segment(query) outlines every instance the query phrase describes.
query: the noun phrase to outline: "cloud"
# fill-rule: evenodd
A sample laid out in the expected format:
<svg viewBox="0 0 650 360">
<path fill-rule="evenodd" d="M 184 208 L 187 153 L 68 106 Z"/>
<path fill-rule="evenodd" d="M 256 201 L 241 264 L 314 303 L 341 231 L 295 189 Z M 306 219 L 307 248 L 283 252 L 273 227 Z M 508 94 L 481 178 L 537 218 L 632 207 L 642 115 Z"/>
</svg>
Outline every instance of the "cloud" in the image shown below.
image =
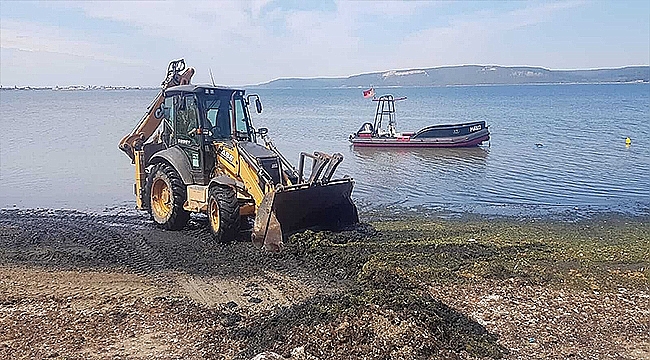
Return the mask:
<svg viewBox="0 0 650 360">
<path fill-rule="evenodd" d="M 161 70 L 132 65 L 127 65 L 82 57 L 68 54 L 27 51 L 12 49 L 3 49 L 0 53 L 0 63 L 2 71 L 0 73 L 0 84 L 7 86 L 17 85 L 22 86 L 28 85 L 33 86 L 76 85 L 124 85 L 137 86 L 148 85 L 155 86 L 160 84 Z"/>
<path fill-rule="evenodd" d="M 506 65 L 520 64 L 537 56 L 542 64 L 552 56 L 526 51 L 528 44 L 504 44 L 503 38 L 552 20 L 558 15 L 582 5 L 581 1 L 541 3 L 523 3 L 523 7 L 509 11 L 481 10 L 492 6 L 474 3 L 469 7 L 480 10 L 453 15 L 456 3 L 417 1 L 336 1 L 332 3 L 310 3 L 309 10 L 300 5 L 293 9 L 281 0 L 254 0 L 250 1 L 181 2 L 177 1 L 105 2 L 56 2 L 40 3 L 41 7 L 83 15 L 80 20 L 90 24 L 100 24 L 111 37 L 111 41 L 72 31 L 63 24 L 59 27 L 2 18 L 2 47 L 15 50 L 14 58 L 27 57 L 26 52 L 36 52 L 55 61 L 85 59 L 104 63 L 107 71 L 117 69 L 111 63 L 139 70 L 134 78 L 147 79 L 143 85 L 159 84 L 169 60 L 184 57 L 189 65 L 197 68 L 195 82 L 210 82 L 208 68 L 214 73 L 216 82 L 227 85 L 242 85 L 262 82 L 281 77 L 345 76 L 353 73 L 468 63 L 498 63 Z M 556 61 L 570 68 L 565 56 Z"/>
<path fill-rule="evenodd" d="M 203 2 L 155 1 L 139 2 L 71 2 L 64 5 L 79 8 L 90 18 L 110 20 L 130 25 L 145 34 L 154 38 L 182 41 L 184 46 L 195 48 L 203 48 L 201 44 L 224 40 L 235 35 L 246 37 L 256 36 L 258 32 L 254 19 L 260 16 L 260 11 L 266 1 L 247 2 L 231 1 Z"/>
<path fill-rule="evenodd" d="M 482 11 L 450 18 L 446 26 L 433 27 L 424 29 L 405 37 L 398 47 L 397 54 L 410 53 L 413 61 L 405 62 L 400 58 L 395 58 L 391 60 L 394 66 L 411 67 L 425 67 L 446 65 L 492 63 L 498 63 L 502 65 L 515 65 L 510 63 L 513 59 L 502 58 L 501 54 L 509 54 L 506 48 L 512 45 L 503 43 L 503 36 L 519 29 L 551 20 L 556 13 L 582 5 L 582 1 L 550 3 L 504 12 Z M 517 44 L 518 48 L 523 44 Z"/>
<path fill-rule="evenodd" d="M 128 65 L 140 65 L 144 63 L 136 59 L 122 57 L 111 54 L 112 49 L 107 45 L 78 38 L 78 35 L 67 32 L 63 28 L 44 25 L 32 22 L 8 20 L 3 20 L 0 26 L 0 46 L 4 49 L 11 49 L 32 52 L 53 53 L 65 55 L 69 55 L 86 58 L 93 60 L 104 61 Z"/>
<path fill-rule="evenodd" d="M 341 14 L 347 14 L 347 17 L 356 19 L 369 16 L 374 16 L 393 19 L 398 18 L 402 18 L 411 16 L 427 10 L 444 6 L 444 3 L 440 2 L 412 1 L 357 1 L 337 0 L 336 5 L 337 11 Z"/>
<path fill-rule="evenodd" d="M 157 50 L 159 59 L 154 66 L 164 67 L 167 60 L 177 57 L 185 57 L 189 64 L 198 68 L 197 80 L 207 81 L 207 69 L 211 67 L 218 82 L 229 84 L 239 84 L 265 81 L 274 76 L 302 76 L 328 74 L 343 75 L 349 67 L 346 63 L 354 63 L 358 56 L 359 40 L 354 33 L 354 20 L 347 11 L 340 12 L 268 9 L 269 1 L 236 2 L 213 2 L 72 2 L 64 5 L 80 9 L 90 18 L 108 20 L 126 24 L 149 37 L 161 42 Z"/>
</svg>

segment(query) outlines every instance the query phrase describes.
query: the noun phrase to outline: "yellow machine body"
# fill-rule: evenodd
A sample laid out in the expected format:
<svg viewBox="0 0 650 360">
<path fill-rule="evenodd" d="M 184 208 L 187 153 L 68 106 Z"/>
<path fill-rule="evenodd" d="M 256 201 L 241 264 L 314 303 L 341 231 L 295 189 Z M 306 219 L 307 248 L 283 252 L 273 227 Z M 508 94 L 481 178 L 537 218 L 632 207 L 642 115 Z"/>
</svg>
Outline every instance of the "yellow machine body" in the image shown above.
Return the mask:
<svg viewBox="0 0 650 360">
<path fill-rule="evenodd" d="M 244 91 L 220 87 L 189 84 L 194 71 L 181 59 L 170 63 L 162 88 L 134 130 L 122 138 L 118 147 L 127 154 L 135 165 L 135 191 L 137 208 L 150 211 L 155 222 L 169 229 L 182 228 L 192 212 L 208 214 L 212 233 L 221 240 L 239 230 L 240 217 L 255 216 L 251 237 L 254 243 L 274 252 L 280 250 L 284 236 L 301 229 L 314 228 L 337 230 L 358 222 L 357 210 L 350 197 L 354 181 L 350 178 L 332 179 L 334 173 L 343 158 L 340 154 L 301 153 L 299 169 L 295 168 L 277 149 L 267 135 L 268 129 L 254 129 L 248 111 L 251 98 L 256 98 L 257 113 L 261 112 L 261 103 L 257 95 L 244 96 Z M 306 162 L 310 159 L 312 166 L 306 170 Z"/>
</svg>

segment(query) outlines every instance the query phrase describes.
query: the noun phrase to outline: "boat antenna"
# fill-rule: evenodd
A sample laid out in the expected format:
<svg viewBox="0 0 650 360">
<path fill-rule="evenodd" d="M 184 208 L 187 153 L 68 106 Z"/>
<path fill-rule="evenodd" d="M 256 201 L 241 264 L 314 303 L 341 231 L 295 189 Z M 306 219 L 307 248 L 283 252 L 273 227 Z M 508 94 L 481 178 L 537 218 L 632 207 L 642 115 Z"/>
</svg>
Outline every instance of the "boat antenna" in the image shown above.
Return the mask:
<svg viewBox="0 0 650 360">
<path fill-rule="evenodd" d="M 216 86 L 214 80 L 211 68 L 209 68 L 209 71 L 213 87 L 214 86 Z"/>
</svg>

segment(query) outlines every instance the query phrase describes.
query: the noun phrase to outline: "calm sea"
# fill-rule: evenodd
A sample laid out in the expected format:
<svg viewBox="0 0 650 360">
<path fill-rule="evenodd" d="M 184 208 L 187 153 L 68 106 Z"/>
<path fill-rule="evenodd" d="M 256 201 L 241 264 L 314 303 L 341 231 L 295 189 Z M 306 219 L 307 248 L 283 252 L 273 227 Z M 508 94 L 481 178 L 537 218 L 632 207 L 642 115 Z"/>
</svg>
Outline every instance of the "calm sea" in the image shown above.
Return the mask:
<svg viewBox="0 0 650 360">
<path fill-rule="evenodd" d="M 493 215 L 521 215 L 550 216 L 568 214 L 586 215 L 610 211 L 637 214 L 650 214 L 650 84 L 611 85 L 488 86 L 480 87 L 408 88 L 377 89 L 378 95 L 387 93 L 408 98 L 397 103 L 398 131 L 414 130 L 433 124 L 486 120 L 492 135 L 490 145 L 469 149 L 352 149 L 346 140 L 362 123 L 374 119 L 375 103 L 361 97 L 361 89 L 277 90 L 259 90 L 265 110 L 260 115 L 254 114 L 254 125 L 267 127 L 278 148 L 296 165 L 300 151 L 340 152 L 346 157 L 337 174 L 351 176 L 357 181 L 353 195 L 362 213 L 384 209 L 399 213 L 421 211 L 443 214 L 474 213 Z M 116 147 L 120 138 L 132 129 L 157 91 L 0 91 L 0 208 L 62 208 L 97 211 L 133 208 L 133 168 L 129 159 Z M 632 138 L 632 146 L 626 147 L 625 137 Z"/>
</svg>

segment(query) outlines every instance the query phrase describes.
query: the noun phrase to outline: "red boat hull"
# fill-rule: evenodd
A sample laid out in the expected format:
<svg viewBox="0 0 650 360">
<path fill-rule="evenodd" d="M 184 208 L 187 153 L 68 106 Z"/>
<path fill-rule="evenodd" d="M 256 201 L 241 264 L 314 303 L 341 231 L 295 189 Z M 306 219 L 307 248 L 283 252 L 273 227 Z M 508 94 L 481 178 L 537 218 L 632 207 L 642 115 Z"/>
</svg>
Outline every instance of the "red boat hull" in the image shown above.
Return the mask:
<svg viewBox="0 0 650 360">
<path fill-rule="evenodd" d="M 349 141 L 356 147 L 399 147 L 403 148 L 407 147 L 428 148 L 470 147 L 474 147 L 480 145 L 481 143 L 489 140 L 489 133 L 487 129 L 482 130 L 467 136 L 450 137 L 440 138 L 414 138 L 410 136 L 406 137 L 371 137 L 373 138 L 352 137 Z"/>
</svg>

